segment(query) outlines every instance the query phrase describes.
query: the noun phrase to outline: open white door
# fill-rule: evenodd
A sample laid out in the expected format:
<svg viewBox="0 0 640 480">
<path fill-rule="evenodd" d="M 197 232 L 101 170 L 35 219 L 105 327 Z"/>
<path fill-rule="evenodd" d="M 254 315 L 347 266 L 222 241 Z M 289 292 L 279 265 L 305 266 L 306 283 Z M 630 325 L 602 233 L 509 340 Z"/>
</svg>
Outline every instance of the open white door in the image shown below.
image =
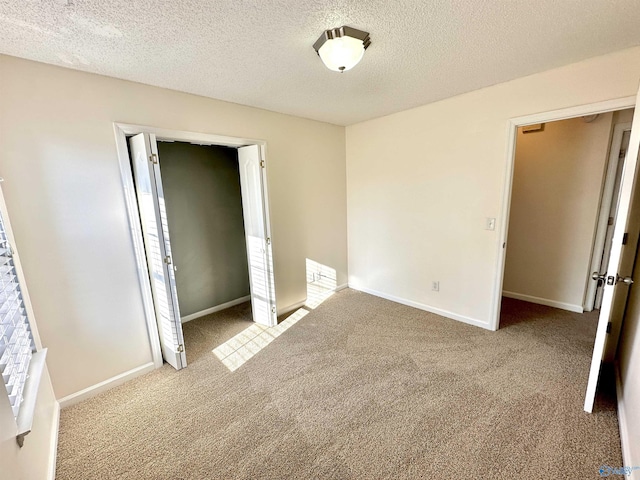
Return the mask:
<svg viewBox="0 0 640 480">
<path fill-rule="evenodd" d="M 623 315 L 623 309 L 615 308 L 614 301 L 625 294 L 620 289 L 627 289 L 632 280 L 630 276 L 633 266 L 630 262 L 623 257 L 623 246 L 627 248 L 633 248 L 634 254 L 636 245 L 624 245 L 630 222 L 631 205 L 637 173 L 638 156 L 640 148 L 640 110 L 638 106 L 640 95 L 640 90 L 637 99 L 629 143 L 622 174 L 619 192 L 617 216 L 614 224 L 612 244 L 608 261 L 607 272 L 594 272 L 594 279 L 599 275 L 600 279 L 605 283 L 597 329 L 584 406 L 585 411 L 591 413 L 594 405 L 597 387 L 607 339 L 607 330 L 609 322 L 620 321 L 613 317 Z"/>
<path fill-rule="evenodd" d="M 243 211 L 247 249 L 253 319 L 257 323 L 267 326 L 275 326 L 277 323 L 271 242 L 266 191 L 265 167 L 261 157 L 260 147 L 256 144 L 244 147 L 238 148 L 239 169 L 240 175 Z"/>
<path fill-rule="evenodd" d="M 129 140 L 138 202 L 155 311 L 159 329 L 161 347 L 164 359 L 177 370 L 187 366 L 175 283 L 175 277 L 171 255 L 168 225 L 165 208 L 155 135 L 143 133 L 133 137 Z"/>
</svg>

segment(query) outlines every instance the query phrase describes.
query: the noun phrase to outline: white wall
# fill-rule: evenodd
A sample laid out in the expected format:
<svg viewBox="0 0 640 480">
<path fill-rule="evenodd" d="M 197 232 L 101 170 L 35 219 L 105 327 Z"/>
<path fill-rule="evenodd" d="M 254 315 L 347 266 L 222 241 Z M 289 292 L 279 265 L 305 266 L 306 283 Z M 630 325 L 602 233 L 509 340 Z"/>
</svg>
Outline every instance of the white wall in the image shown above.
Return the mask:
<svg viewBox="0 0 640 480">
<path fill-rule="evenodd" d="M 540 299 L 582 312 L 591 259 L 612 128 L 613 113 L 606 113 L 589 124 L 578 118 L 546 123 L 543 131 L 528 133 L 518 130 L 514 170 L 503 291 Z"/>
<path fill-rule="evenodd" d="M 0 175 L 5 178 L 4 189 L 29 286 L 43 344 L 49 348 L 49 370 L 58 399 L 150 362 L 151 356 L 119 171 L 113 128 L 113 121 L 173 129 L 266 140 L 276 285 L 279 310 L 306 298 L 305 261 L 307 257 L 336 269 L 339 284 L 347 282 L 345 144 L 345 128 L 181 93 L 0 55 Z"/>
<path fill-rule="evenodd" d="M 492 311 L 498 257 L 502 241 L 497 235 L 504 219 L 500 218 L 506 170 L 507 126 L 509 118 L 634 95 L 637 91 L 640 74 L 640 48 L 633 48 L 490 87 L 396 114 L 347 127 L 347 187 L 349 258 L 349 282 L 358 288 L 409 301 L 488 327 Z M 497 217 L 496 231 L 485 231 L 485 217 Z M 440 280 L 440 292 L 431 292 L 431 280 Z"/>
</svg>

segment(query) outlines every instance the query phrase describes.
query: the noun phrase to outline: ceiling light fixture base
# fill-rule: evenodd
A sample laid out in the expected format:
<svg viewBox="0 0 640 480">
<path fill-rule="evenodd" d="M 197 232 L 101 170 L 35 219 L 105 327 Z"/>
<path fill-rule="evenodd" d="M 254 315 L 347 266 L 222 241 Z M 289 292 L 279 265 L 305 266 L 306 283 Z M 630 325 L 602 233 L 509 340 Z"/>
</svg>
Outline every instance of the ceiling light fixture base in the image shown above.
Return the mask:
<svg viewBox="0 0 640 480">
<path fill-rule="evenodd" d="M 347 26 L 343 26 L 333 29 L 325 30 L 314 44 L 313 47 L 324 63 L 328 68 L 334 71 L 343 72 L 352 68 L 362 59 L 365 51 L 371 43 L 369 33 Z"/>
</svg>

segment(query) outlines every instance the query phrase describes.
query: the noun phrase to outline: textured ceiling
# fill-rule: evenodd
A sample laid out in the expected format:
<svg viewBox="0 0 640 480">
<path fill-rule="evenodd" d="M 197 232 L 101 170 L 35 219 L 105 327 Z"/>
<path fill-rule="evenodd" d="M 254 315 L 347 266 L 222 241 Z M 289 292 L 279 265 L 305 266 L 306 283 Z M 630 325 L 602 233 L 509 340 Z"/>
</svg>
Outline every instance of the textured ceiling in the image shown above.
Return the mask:
<svg viewBox="0 0 640 480">
<path fill-rule="evenodd" d="M 16 56 L 343 125 L 355 123 L 605 53 L 640 44 L 640 2 L 636 0 L 211 0 L 155 1 L 151 0 L 3 0 L 0 4 L 0 52 Z M 345 24 L 370 32 L 372 43 L 360 65 L 342 75 L 326 69 L 311 47 L 322 31 Z"/>
</svg>

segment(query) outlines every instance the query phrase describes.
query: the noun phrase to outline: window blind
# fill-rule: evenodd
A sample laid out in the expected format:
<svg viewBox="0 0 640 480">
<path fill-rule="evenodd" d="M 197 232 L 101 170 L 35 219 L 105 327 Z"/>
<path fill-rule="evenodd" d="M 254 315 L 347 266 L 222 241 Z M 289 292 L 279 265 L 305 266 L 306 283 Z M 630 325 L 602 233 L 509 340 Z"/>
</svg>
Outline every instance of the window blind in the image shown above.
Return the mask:
<svg viewBox="0 0 640 480">
<path fill-rule="evenodd" d="M 16 272 L 12 249 L 8 241 L 5 226 L 5 221 L 0 213 L 0 369 L 14 415 L 17 419 L 23 396 L 30 361 L 35 350 L 35 346 L 26 312 L 21 289 Z"/>
</svg>

